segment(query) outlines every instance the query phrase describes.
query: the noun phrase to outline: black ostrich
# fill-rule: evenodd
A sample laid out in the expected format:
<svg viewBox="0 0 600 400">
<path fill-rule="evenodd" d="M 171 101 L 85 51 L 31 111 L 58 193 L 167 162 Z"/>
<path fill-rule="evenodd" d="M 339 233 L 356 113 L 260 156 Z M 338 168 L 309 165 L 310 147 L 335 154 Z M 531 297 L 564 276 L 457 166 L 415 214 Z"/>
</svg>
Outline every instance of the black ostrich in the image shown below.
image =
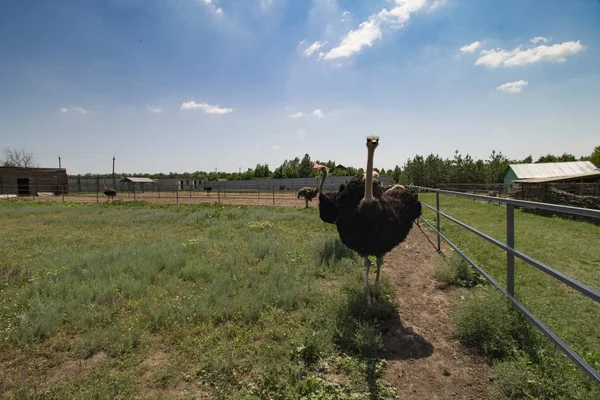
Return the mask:
<svg viewBox="0 0 600 400">
<path fill-rule="evenodd" d="M 117 193 L 115 189 L 111 188 L 107 188 L 105 184 L 104 186 L 104 193 L 107 197 L 107 202 L 111 199 L 115 200 L 114 199 L 114 197 L 115 197 Z"/>
<path fill-rule="evenodd" d="M 338 215 L 338 202 L 342 193 L 347 189 L 346 198 L 350 197 L 354 198 L 357 203 L 363 198 L 365 190 L 365 174 L 354 177 L 345 184 L 341 184 L 337 192 L 321 193 L 319 195 L 319 214 L 322 221 L 329 223 L 334 224 Z M 372 184 L 374 197 L 379 198 L 383 193 L 383 184 L 378 180 L 378 175 L 375 171 L 373 174 L 374 179 Z"/>
<path fill-rule="evenodd" d="M 413 193 L 400 186 L 387 191 L 378 198 L 373 194 L 373 155 L 379 141 L 379 137 L 367 137 L 368 158 L 363 197 L 359 198 L 356 188 L 352 185 L 354 178 L 339 196 L 338 205 L 338 216 L 335 222 L 340 238 L 344 244 L 364 258 L 366 272 L 364 289 L 369 308 L 378 299 L 379 291 L 379 277 L 383 256 L 399 244 L 404 241 L 412 227 L 413 222 L 421 215 L 421 204 Z M 368 256 L 377 256 L 377 271 L 374 289 L 372 294 L 368 281 L 368 275 L 371 264 Z"/>
</svg>

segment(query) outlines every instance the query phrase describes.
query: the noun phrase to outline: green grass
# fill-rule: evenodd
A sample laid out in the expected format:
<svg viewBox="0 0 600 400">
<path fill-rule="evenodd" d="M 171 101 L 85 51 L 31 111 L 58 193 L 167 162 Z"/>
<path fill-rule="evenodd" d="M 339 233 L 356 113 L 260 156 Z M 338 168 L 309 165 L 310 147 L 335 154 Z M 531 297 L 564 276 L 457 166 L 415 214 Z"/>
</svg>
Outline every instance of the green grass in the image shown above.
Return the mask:
<svg viewBox="0 0 600 400">
<path fill-rule="evenodd" d="M 280 399 L 395 398 L 394 390 L 382 378 L 386 362 L 377 357 L 382 342 L 377 330 L 378 323 L 396 314 L 388 281 L 383 280 L 383 301 L 367 311 L 362 290 L 362 263 L 338 241 L 334 226 L 320 223 L 316 209 L 304 210 L 219 205 L 173 206 L 133 202 L 95 205 L 39 203 L 15 201 L 0 205 L 0 345 L 0 393 L 9 398 L 193 398 Z"/>
<path fill-rule="evenodd" d="M 493 360 L 501 360 L 495 370 L 500 377 L 498 387 L 506 398 L 559 398 L 596 398 L 600 393 L 583 391 L 569 394 L 578 385 L 592 383 L 563 356 L 554 351 L 541 334 L 527 334 L 533 327 L 520 317 L 497 296 L 491 288 L 476 289 L 466 306 L 459 306 L 454 315 L 456 331 L 463 341 L 479 348 Z M 533 313 L 584 357 L 596 370 L 600 369 L 600 305 L 525 263 L 517 260 L 515 264 L 515 289 L 517 298 L 529 308 Z M 557 217 L 544 217 L 515 210 L 515 241 L 517 249 L 594 289 L 600 289 L 600 227 L 586 222 L 578 222 Z M 454 196 L 440 195 L 442 211 L 497 239 L 506 242 L 505 208 Z M 499 283 L 505 287 L 506 273 L 506 254 L 500 249 L 442 217 L 441 229 L 444 234 L 481 266 Z M 443 282 L 467 286 L 480 286 L 480 280 L 473 279 L 473 273 L 467 270 L 456 254 L 452 254 L 438 269 L 437 278 Z M 422 193 L 420 199 L 430 205 L 435 204 L 435 195 Z M 426 209 L 423 216 L 431 222 L 435 220 L 434 212 Z M 564 387 L 557 387 L 556 374 L 562 374 Z M 518 374 L 517 370 L 527 368 L 527 373 Z M 512 375 L 522 377 L 517 383 Z M 548 392 L 539 388 L 548 385 Z"/>
</svg>

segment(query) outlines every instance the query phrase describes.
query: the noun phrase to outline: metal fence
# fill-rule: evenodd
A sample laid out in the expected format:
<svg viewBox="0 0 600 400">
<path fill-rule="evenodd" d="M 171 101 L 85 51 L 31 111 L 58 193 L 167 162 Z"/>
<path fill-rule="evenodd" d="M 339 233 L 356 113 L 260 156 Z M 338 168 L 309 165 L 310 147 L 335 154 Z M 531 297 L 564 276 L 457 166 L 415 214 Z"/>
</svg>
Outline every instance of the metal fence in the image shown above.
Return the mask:
<svg viewBox="0 0 600 400">
<path fill-rule="evenodd" d="M 57 189 L 56 185 L 50 186 L 37 185 L 27 189 L 22 189 L 16 194 L 0 194 L 0 201 L 20 200 L 27 200 L 36 202 L 45 201 L 96 203 L 112 201 L 118 202 L 133 201 L 145 201 L 162 204 L 186 204 L 219 203 L 237 205 L 253 205 L 305 207 L 305 198 L 298 199 L 297 190 L 302 186 L 298 185 L 283 187 L 279 185 L 263 186 L 252 188 L 243 183 L 224 186 L 219 185 L 182 189 L 179 184 L 169 185 L 142 186 L 134 185 L 116 188 L 116 196 L 109 198 L 104 192 L 104 183 L 100 179 L 93 188 L 89 184 L 80 192 L 78 187 L 66 187 Z M 324 191 L 337 191 L 340 186 L 333 183 L 325 183 Z M 314 199 L 309 205 L 316 206 L 319 199 Z M 310 187 L 316 187 L 314 183 Z"/>
<path fill-rule="evenodd" d="M 600 303 L 600 292 L 591 288 L 575 280 L 519 251 L 514 248 L 515 239 L 514 230 L 514 207 L 530 208 L 600 219 L 600 210 L 572 207 L 479 195 L 422 187 L 418 187 L 420 192 L 434 192 L 437 200 L 434 206 L 422 202 L 423 206 L 433 211 L 436 215 L 435 227 L 422 216 L 421 220 L 437 233 L 437 250 L 441 251 L 441 238 L 459 254 L 489 282 L 507 297 L 516 308 L 520 311 L 554 343 L 583 371 L 596 382 L 600 384 L 600 373 L 590 366 L 587 362 L 522 304 L 515 298 L 515 286 L 514 263 L 516 257 L 546 274 L 578 291 L 590 299 Z M 440 194 L 454 195 L 474 199 L 484 200 L 506 206 L 506 228 L 507 242 L 503 243 L 448 215 L 440 210 Z M 442 233 L 440 227 L 440 216 L 447 219 L 506 251 L 506 289 L 505 289 Z"/>
</svg>

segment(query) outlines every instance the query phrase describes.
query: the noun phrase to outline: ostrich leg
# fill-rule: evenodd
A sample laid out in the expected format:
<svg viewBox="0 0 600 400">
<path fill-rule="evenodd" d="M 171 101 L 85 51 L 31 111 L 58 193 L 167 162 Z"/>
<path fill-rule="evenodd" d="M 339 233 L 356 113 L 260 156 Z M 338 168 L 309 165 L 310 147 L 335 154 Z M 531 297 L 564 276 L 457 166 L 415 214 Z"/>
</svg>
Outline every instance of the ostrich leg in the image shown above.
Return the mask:
<svg viewBox="0 0 600 400">
<path fill-rule="evenodd" d="M 371 262 L 368 257 L 365 257 L 365 283 L 364 290 L 367 301 L 368 308 L 372 306 L 372 302 L 369 284 L 368 278 L 369 276 L 369 270 L 371 266 Z"/>
<path fill-rule="evenodd" d="M 306 204 L 305 208 L 308 208 L 308 199 L 305 198 L 305 204 Z"/>
<path fill-rule="evenodd" d="M 377 264 L 376 278 L 375 283 L 373 297 L 374 295 L 373 302 L 375 302 L 379 300 L 379 283 L 380 271 L 383 261 L 383 257 L 377 257 Z"/>
</svg>

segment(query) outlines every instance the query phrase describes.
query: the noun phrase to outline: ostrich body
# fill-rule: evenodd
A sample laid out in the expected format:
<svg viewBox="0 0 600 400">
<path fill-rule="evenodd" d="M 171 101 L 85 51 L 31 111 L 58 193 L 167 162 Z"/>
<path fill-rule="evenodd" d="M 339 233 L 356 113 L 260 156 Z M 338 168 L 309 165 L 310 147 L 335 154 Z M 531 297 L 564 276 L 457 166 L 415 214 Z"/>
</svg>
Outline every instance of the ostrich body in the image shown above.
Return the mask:
<svg viewBox="0 0 600 400">
<path fill-rule="evenodd" d="M 359 254 L 365 260 L 365 285 L 364 290 L 369 308 L 377 300 L 379 292 L 379 277 L 383 256 L 399 244 L 404 241 L 412 227 L 413 222 L 421 215 L 421 204 L 414 194 L 400 186 L 394 187 L 377 197 L 373 192 L 373 157 L 375 149 L 378 145 L 379 137 L 367 137 L 368 159 L 363 196 L 361 199 L 356 189 L 352 190 L 353 179 L 340 195 L 338 203 L 338 216 L 335 222 L 340 238 L 345 245 Z M 372 294 L 368 281 L 368 275 L 371 264 L 368 256 L 375 256 L 377 260 L 377 272 L 374 290 Z"/>
<path fill-rule="evenodd" d="M 364 195 L 365 189 L 365 175 L 361 175 L 353 178 L 345 184 L 340 185 L 338 192 L 322 193 L 319 194 L 319 215 L 323 222 L 335 224 L 339 211 L 338 203 L 343 192 L 346 203 L 354 201 L 358 204 Z M 377 172 L 373 172 L 373 182 L 372 184 L 374 197 L 379 198 L 383 193 L 383 184 L 379 181 Z"/>
<path fill-rule="evenodd" d="M 321 166 L 315 163 L 313 168 L 321 170 L 323 174 L 319 187 L 315 188 L 311 187 L 304 187 L 299 190 L 297 194 L 299 200 L 302 196 L 305 199 L 306 207 L 304 208 L 308 208 L 308 202 L 313 200 L 318 194 L 322 192 L 323 187 L 327 173 L 327 169 L 325 166 Z"/>
<path fill-rule="evenodd" d="M 111 188 L 107 188 L 105 184 L 104 189 L 104 193 L 107 197 L 107 202 L 112 199 L 114 200 L 114 196 L 115 197 L 117 193 L 115 189 Z"/>
</svg>

